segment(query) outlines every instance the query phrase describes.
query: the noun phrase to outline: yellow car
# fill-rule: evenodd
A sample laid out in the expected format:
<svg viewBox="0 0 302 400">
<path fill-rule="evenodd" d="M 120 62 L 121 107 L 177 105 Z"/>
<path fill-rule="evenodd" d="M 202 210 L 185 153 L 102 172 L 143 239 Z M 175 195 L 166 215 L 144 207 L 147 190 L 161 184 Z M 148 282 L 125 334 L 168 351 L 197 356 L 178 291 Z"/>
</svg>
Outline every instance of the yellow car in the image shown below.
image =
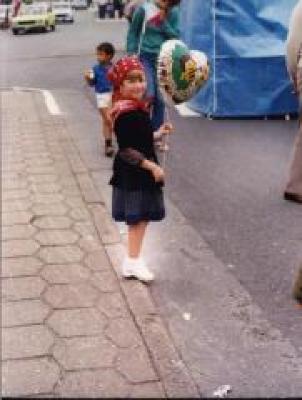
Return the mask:
<svg viewBox="0 0 302 400">
<path fill-rule="evenodd" d="M 12 18 L 11 26 L 13 34 L 17 35 L 17 34 L 35 30 L 43 31 L 47 32 L 49 30 L 55 31 L 55 16 L 50 5 L 46 3 L 36 3 L 28 5 L 22 4 L 17 16 Z"/>
</svg>

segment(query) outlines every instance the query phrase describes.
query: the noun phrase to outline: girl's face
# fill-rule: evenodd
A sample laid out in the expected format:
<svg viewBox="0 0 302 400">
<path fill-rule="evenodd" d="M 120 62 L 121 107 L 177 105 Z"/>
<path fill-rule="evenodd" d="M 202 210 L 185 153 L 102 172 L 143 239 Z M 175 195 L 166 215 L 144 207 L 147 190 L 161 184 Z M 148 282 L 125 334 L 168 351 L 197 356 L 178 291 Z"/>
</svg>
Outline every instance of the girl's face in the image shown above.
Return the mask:
<svg viewBox="0 0 302 400">
<path fill-rule="evenodd" d="M 130 72 L 129 73 L 125 80 L 124 80 L 120 89 L 120 91 L 123 97 L 137 100 L 141 100 L 143 97 L 146 91 L 147 85 L 145 75 L 143 71 L 139 70 L 134 70 Z"/>
</svg>

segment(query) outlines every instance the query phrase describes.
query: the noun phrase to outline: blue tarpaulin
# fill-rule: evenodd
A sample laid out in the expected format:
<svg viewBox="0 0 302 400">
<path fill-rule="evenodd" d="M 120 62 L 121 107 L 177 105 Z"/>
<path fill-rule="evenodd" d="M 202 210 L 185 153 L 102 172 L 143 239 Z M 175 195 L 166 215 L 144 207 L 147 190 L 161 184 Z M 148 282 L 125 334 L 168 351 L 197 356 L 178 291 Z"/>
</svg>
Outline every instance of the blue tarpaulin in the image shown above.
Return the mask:
<svg viewBox="0 0 302 400">
<path fill-rule="evenodd" d="M 182 25 L 182 38 L 191 48 L 203 51 L 208 55 L 211 65 L 211 76 L 205 87 L 189 102 L 189 107 L 196 111 L 210 115 L 220 117 L 279 115 L 297 112 L 297 101 L 292 91 L 293 89 L 288 77 L 285 60 L 285 44 L 290 16 L 298 0 L 184 0 L 181 7 Z"/>
</svg>

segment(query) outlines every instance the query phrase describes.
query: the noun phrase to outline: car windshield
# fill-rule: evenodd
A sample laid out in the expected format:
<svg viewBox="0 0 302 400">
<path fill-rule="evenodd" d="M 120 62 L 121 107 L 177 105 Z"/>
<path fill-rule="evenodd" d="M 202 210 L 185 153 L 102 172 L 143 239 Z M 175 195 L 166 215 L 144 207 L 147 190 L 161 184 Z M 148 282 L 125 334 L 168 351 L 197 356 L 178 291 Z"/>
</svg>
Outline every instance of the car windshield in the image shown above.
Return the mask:
<svg viewBox="0 0 302 400">
<path fill-rule="evenodd" d="M 46 13 L 47 9 L 46 7 L 40 6 L 25 6 L 21 8 L 19 15 L 38 15 Z"/>
</svg>

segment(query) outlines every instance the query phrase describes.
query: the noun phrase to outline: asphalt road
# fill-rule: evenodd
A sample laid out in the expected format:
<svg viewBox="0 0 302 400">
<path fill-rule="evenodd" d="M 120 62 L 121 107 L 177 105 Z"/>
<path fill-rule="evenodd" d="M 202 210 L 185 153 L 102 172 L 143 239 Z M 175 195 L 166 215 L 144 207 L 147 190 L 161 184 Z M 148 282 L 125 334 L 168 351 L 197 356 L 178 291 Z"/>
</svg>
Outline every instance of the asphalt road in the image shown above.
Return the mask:
<svg viewBox="0 0 302 400">
<path fill-rule="evenodd" d="M 302 207 L 282 200 L 282 191 L 287 172 L 290 154 L 296 131 L 296 121 L 212 121 L 201 118 L 183 118 L 172 112 L 176 128 L 167 162 L 167 194 L 188 227 L 192 230 L 192 243 L 198 242 L 199 234 L 221 262 L 222 267 L 251 297 L 253 304 L 261 309 L 265 318 L 288 340 L 298 354 L 302 356 L 301 315 L 291 298 L 291 287 L 299 263 L 302 259 Z M 51 89 L 70 123 L 74 136 L 97 182 L 99 177 L 100 166 L 110 174 L 110 163 L 100 157 L 100 145 L 98 141 L 98 118 L 96 114 L 93 96 L 82 80 L 81 73 L 94 62 L 94 45 L 103 40 L 111 40 L 118 49 L 122 49 L 127 26 L 126 22 L 97 23 L 91 11 L 78 11 L 74 25 L 58 26 L 56 32 L 44 34 L 30 34 L 15 37 L 9 32 L 0 32 L 0 56 L 1 87 L 19 86 Z M 159 281 L 152 289 L 156 301 L 167 319 L 170 330 L 180 349 L 188 355 L 186 361 L 203 383 L 206 377 L 198 370 L 206 367 L 202 361 L 201 343 L 193 338 L 202 337 L 203 327 L 200 302 L 204 302 L 202 284 L 203 276 L 198 269 L 198 260 L 183 272 L 183 260 L 180 255 L 173 265 L 163 267 L 159 272 Z M 191 308 L 196 317 L 190 326 L 172 322 L 175 315 Z M 210 390 L 221 381 L 209 378 L 206 390 Z M 240 394 L 246 393 L 253 395 L 256 389 L 250 388 L 248 392 L 243 384 Z M 213 374 L 217 373 L 218 367 L 213 364 L 209 368 Z M 181 285 L 182 279 L 192 284 L 187 286 Z M 186 238 L 178 237 L 181 244 Z M 269 390 L 260 393 L 271 394 Z M 228 379 L 233 380 L 229 371 Z"/>
</svg>

